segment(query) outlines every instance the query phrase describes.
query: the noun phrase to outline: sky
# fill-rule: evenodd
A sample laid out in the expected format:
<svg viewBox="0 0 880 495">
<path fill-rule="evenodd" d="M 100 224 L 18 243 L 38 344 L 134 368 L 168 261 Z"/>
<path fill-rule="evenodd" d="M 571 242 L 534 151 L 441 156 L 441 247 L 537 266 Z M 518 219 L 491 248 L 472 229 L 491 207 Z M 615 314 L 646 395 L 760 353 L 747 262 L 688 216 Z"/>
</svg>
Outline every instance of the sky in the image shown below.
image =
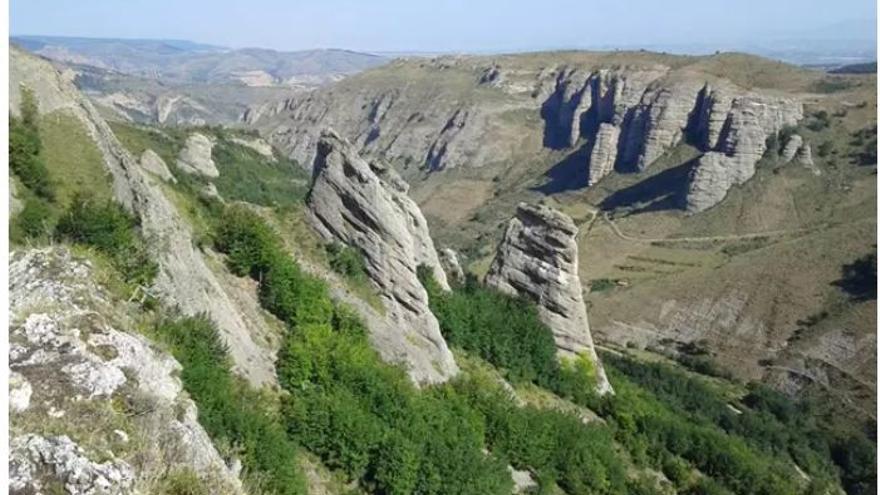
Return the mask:
<svg viewBox="0 0 880 495">
<path fill-rule="evenodd" d="M 340 48 L 378 52 L 481 52 L 571 48 L 622 47 L 699 44 L 727 45 L 801 33 L 819 33 L 823 36 L 853 36 L 854 30 L 875 31 L 876 7 L 874 0 L 531 0 L 248 0 L 10 0 L 10 33 L 93 37 L 183 39 L 231 47 L 260 47 L 288 50 L 316 48 Z"/>
</svg>

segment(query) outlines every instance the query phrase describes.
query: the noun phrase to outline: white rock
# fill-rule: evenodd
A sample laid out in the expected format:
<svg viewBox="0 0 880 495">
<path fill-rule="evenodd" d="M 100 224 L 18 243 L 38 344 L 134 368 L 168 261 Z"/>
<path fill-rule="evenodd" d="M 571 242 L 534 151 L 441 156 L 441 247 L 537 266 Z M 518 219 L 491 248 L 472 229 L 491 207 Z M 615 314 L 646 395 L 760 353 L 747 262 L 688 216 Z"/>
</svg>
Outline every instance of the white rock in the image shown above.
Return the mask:
<svg viewBox="0 0 880 495">
<path fill-rule="evenodd" d="M 170 171 L 162 158 L 151 149 L 146 149 L 141 156 L 139 160 L 141 167 L 165 181 L 176 183 L 176 179 Z"/>
<path fill-rule="evenodd" d="M 485 280 L 486 284 L 508 294 L 521 296 L 533 301 L 537 306 L 539 316 L 552 332 L 560 358 L 567 359 L 584 356 L 594 363 L 596 369 L 597 391 L 601 394 L 613 392 L 594 347 L 578 272 L 578 246 L 576 240 L 578 230 L 571 218 L 559 211 L 543 206 L 520 203 L 514 217 L 510 221 Z"/>
<path fill-rule="evenodd" d="M 178 158 L 177 165 L 182 171 L 192 174 L 199 174 L 211 178 L 219 177 L 219 172 L 212 158 L 212 150 L 215 142 L 201 133 L 193 133 L 187 139 L 185 145 Z"/>
<path fill-rule="evenodd" d="M 12 412 L 23 412 L 29 408 L 31 396 L 33 392 L 31 385 L 25 377 L 19 373 L 12 371 L 9 376 L 9 407 Z"/>
</svg>

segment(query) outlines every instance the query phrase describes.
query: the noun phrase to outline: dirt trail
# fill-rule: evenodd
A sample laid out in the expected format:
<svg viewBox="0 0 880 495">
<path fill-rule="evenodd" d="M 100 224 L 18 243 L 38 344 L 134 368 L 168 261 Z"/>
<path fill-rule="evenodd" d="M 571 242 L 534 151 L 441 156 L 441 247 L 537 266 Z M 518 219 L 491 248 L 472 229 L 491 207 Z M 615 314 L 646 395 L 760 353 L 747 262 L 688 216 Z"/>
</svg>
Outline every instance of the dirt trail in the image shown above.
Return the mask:
<svg viewBox="0 0 880 495">
<path fill-rule="evenodd" d="M 624 234 L 608 215 L 607 212 L 603 212 L 602 217 L 616 235 L 621 239 L 633 242 L 649 243 L 658 242 L 711 242 L 740 240 L 779 236 L 795 233 L 805 233 L 823 226 L 808 228 L 779 230 L 740 234 L 698 237 L 679 237 L 657 238 L 647 238 L 635 237 Z"/>
</svg>

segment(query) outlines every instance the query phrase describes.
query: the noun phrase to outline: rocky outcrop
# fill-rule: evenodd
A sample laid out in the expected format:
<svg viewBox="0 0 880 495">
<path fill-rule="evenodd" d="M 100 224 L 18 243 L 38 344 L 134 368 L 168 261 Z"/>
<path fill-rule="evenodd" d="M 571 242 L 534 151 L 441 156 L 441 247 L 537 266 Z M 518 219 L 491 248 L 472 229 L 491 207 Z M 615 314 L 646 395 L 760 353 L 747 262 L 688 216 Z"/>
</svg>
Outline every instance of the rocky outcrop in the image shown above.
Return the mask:
<svg viewBox="0 0 880 495">
<path fill-rule="evenodd" d="M 403 363 L 416 383 L 441 382 L 456 374 L 458 369 L 440 332 L 438 322 L 429 309 L 427 294 L 417 277 L 417 268 L 423 265 L 430 269 L 440 286 L 448 290 L 447 280 L 430 237 L 427 224 L 418 207 L 406 194 L 406 184 L 391 170 L 378 164 L 372 166 L 358 155 L 353 146 L 333 131 L 326 131 L 321 135 L 314 166 L 314 181 L 308 198 L 308 216 L 311 224 L 327 241 L 339 241 L 356 248 L 363 254 L 369 278 L 379 291 L 386 310 L 387 319 L 394 323 L 384 328 L 385 334 L 379 334 L 371 327 L 371 338 L 384 359 Z"/>
<path fill-rule="evenodd" d="M 522 296 L 537 303 L 540 318 L 552 331 L 559 354 L 566 359 L 582 355 L 594 363 L 596 371 L 597 391 L 604 394 L 612 390 L 594 348 L 581 285 L 578 274 L 578 247 L 576 239 L 578 230 L 571 218 L 560 212 L 547 207 L 519 204 L 515 217 L 510 220 L 494 260 L 485 279 L 486 284 L 508 294 Z"/>
<path fill-rule="evenodd" d="M 78 92 L 69 79 L 60 74 L 46 62 L 14 48 L 10 50 L 10 110 L 18 111 L 19 86 L 23 85 L 34 91 L 41 113 L 51 111 L 66 111 L 78 119 L 103 156 L 105 166 L 111 174 L 114 198 L 141 219 L 141 228 L 152 256 L 161 266 L 151 291 L 170 304 L 178 306 L 184 314 L 205 313 L 214 321 L 228 346 L 236 371 L 257 386 L 271 383 L 275 380 L 272 328 L 260 315 L 259 308 L 242 299 L 232 297 L 207 262 L 204 255 L 197 247 L 191 227 L 164 192 L 158 180 L 144 169 L 123 147 L 93 105 Z"/>
<path fill-rule="evenodd" d="M 439 260 L 442 267 L 450 280 L 460 283 L 464 282 L 465 278 L 465 273 L 460 264 L 457 252 L 450 248 L 442 248 L 438 253 Z"/>
<path fill-rule="evenodd" d="M 803 114 L 802 105 L 794 100 L 751 94 L 745 96 L 733 98 L 727 117 L 716 146 L 700 158 L 690 178 L 685 201 L 686 210 L 693 213 L 703 211 L 717 204 L 724 198 L 731 187 L 742 184 L 754 175 L 756 165 L 766 151 L 766 142 L 769 137 L 777 134 L 783 127 L 796 124 Z M 702 134 L 708 136 L 712 134 L 710 129 L 703 129 Z M 712 114 L 715 110 L 710 108 L 708 115 Z"/>
<path fill-rule="evenodd" d="M 184 391 L 179 377 L 181 365 L 130 329 L 136 327 L 126 310 L 128 306 L 95 282 L 95 270 L 89 261 L 75 257 L 63 247 L 11 253 L 9 354 L 11 414 L 10 423 L 10 490 L 19 493 L 39 492 L 60 485 L 70 493 L 154 493 L 156 481 L 175 468 L 191 470 L 211 489 L 231 493 L 242 493 L 240 481 L 228 468 L 197 419 L 197 408 Z"/>
<path fill-rule="evenodd" d="M 194 174 L 199 174 L 209 178 L 215 178 L 220 175 L 212 158 L 212 151 L 214 144 L 213 140 L 202 134 L 198 133 L 193 133 L 186 140 L 185 145 L 178 158 L 177 163 L 178 168 L 187 173 Z"/>
<path fill-rule="evenodd" d="M 270 144 L 261 138 L 247 139 L 236 137 L 231 137 L 230 141 L 253 150 L 265 158 L 274 159 L 274 152 Z"/>
<path fill-rule="evenodd" d="M 803 138 L 797 134 L 792 134 L 789 138 L 785 144 L 781 154 L 781 158 L 783 163 L 788 163 L 794 158 L 797 153 L 801 148 L 803 144 Z"/>
<path fill-rule="evenodd" d="M 617 152 L 618 143 L 620 132 L 620 128 L 608 123 L 601 123 L 594 141 L 589 160 L 588 186 L 594 185 L 611 172 L 613 171 Z"/>
<path fill-rule="evenodd" d="M 142 168 L 167 182 L 176 182 L 175 178 L 168 168 L 163 159 L 151 149 L 146 149 L 142 154 L 139 160 L 139 162 Z"/>
</svg>

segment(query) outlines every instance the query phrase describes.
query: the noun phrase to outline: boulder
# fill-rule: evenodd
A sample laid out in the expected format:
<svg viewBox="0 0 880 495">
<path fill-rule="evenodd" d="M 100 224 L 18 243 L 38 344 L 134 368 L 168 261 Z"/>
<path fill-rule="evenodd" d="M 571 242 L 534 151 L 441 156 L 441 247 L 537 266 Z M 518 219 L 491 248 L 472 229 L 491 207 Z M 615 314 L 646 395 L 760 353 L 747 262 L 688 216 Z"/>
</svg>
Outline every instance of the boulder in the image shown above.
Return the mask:
<svg viewBox="0 0 880 495">
<path fill-rule="evenodd" d="M 202 175 L 209 178 L 215 178 L 220 176 L 212 157 L 212 150 L 214 145 L 214 141 L 201 133 L 193 133 L 186 140 L 185 145 L 178 158 L 177 165 L 181 170 L 187 173 Z"/>
<path fill-rule="evenodd" d="M 460 264 L 457 252 L 450 248 L 443 248 L 438 253 L 439 260 L 448 277 L 458 283 L 464 282 L 465 278 L 465 274 Z"/>
<path fill-rule="evenodd" d="M 416 276 L 419 266 L 427 267 L 442 288 L 448 290 L 448 283 L 428 231 L 427 223 L 415 202 L 406 195 L 404 184 L 394 171 L 380 164 L 371 165 L 359 156 L 352 145 L 331 129 L 321 134 L 314 165 L 314 179 L 308 201 L 308 219 L 319 234 L 328 241 L 338 241 L 357 248 L 364 256 L 368 276 L 379 292 L 386 310 L 386 318 L 394 324 L 370 329 L 374 345 L 385 360 L 403 362 L 415 383 L 434 383 L 444 381 L 458 373 L 458 368 L 439 330 L 439 324 L 429 308 L 427 293 Z"/>
<path fill-rule="evenodd" d="M 578 247 L 576 239 L 578 230 L 572 219 L 563 213 L 545 206 L 521 204 L 517 208 L 515 216 L 510 220 L 493 262 L 485 279 L 486 284 L 508 294 L 521 296 L 532 301 L 537 305 L 540 318 L 552 331 L 559 355 L 566 360 L 583 355 L 595 365 L 598 393 L 613 392 L 594 347 L 578 272 Z"/>
<path fill-rule="evenodd" d="M 162 158 L 151 149 L 146 149 L 142 154 L 139 160 L 141 167 L 165 181 L 176 183 L 176 179 L 170 171 Z"/>
</svg>

